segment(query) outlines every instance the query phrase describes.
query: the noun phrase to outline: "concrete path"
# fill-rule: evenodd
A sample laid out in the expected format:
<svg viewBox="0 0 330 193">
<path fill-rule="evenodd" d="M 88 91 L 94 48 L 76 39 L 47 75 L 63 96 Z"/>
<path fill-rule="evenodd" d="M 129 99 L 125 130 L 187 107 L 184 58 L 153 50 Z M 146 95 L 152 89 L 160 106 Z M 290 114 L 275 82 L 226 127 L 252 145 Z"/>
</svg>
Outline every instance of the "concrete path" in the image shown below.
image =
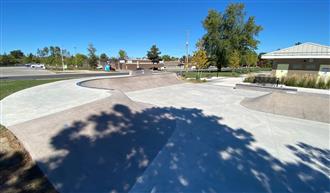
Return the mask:
<svg viewBox="0 0 330 193">
<path fill-rule="evenodd" d="M 186 109 L 187 115 L 180 125 L 180 118 L 178 124 L 180 128 L 169 140 L 168 144 L 158 155 L 143 175 L 131 190 L 131 192 L 166 192 L 170 191 L 181 192 L 292 192 L 330 191 L 328 186 L 330 170 L 329 165 L 329 139 L 330 129 L 329 124 L 281 116 L 250 110 L 238 104 L 246 97 L 256 97 L 266 93 L 244 90 L 235 90 L 227 87 L 215 86 L 211 84 L 195 84 L 177 85 L 165 88 L 159 88 L 128 93 L 133 100 L 155 104 L 162 107 L 173 107 L 177 109 Z M 211 123 L 202 118 L 197 118 L 200 113 L 204 116 L 214 118 L 217 123 Z M 225 130 L 219 131 L 212 130 L 219 127 Z"/>
<path fill-rule="evenodd" d="M 95 79 L 95 77 L 90 78 L 74 79 L 59 81 L 47 84 L 37 86 L 19 91 L 7 97 L 0 101 L 0 124 L 5 126 L 9 126 L 20 123 L 37 118 L 57 112 L 77 106 L 97 100 L 107 97 L 111 95 L 109 91 L 104 90 L 84 88 L 76 85 L 77 83 L 85 80 Z"/>
<path fill-rule="evenodd" d="M 236 84 L 241 83 L 243 82 L 244 78 L 245 77 L 217 77 L 219 78 L 216 77 L 209 79 L 209 84 L 221 86 L 233 87 L 231 88 L 235 87 Z"/>
<path fill-rule="evenodd" d="M 125 102 L 120 105 L 111 106 L 105 97 L 110 95 L 107 91 L 82 88 L 72 88 L 75 92 L 66 91 L 70 95 L 56 105 L 42 103 L 37 111 L 30 113 L 31 107 L 24 107 L 29 119 L 39 115 L 49 115 L 35 120 L 10 127 L 31 153 L 33 157 L 42 167 L 53 183 L 62 193 L 67 192 L 329 192 L 330 175 L 329 160 L 330 149 L 329 139 L 330 131 L 329 124 L 265 113 L 244 108 L 240 103 L 245 97 L 257 97 L 267 93 L 248 90 L 236 90 L 226 86 L 215 85 L 211 82 L 204 84 L 193 84 L 189 83 L 135 91 L 126 93 L 132 100 L 157 105 L 157 107 L 145 107 L 139 111 L 131 110 Z M 41 109 L 49 105 L 59 110 L 72 105 L 75 100 L 70 100 L 72 94 L 79 98 L 84 94 L 88 96 L 80 99 L 82 103 L 100 98 L 104 99 L 80 106 L 75 107 L 76 117 L 72 114 L 70 109 L 62 113 L 52 114 Z M 54 85 L 50 91 L 52 97 L 60 95 Z M 8 123 L 14 124 L 16 119 L 11 118 Z M 17 94 L 15 102 L 23 95 Z M 55 127 L 47 128 L 50 122 Z M 65 122 L 56 122 L 65 118 Z M 19 115 L 24 116 L 23 110 Z M 58 90 L 62 89 L 59 83 Z"/>
</svg>

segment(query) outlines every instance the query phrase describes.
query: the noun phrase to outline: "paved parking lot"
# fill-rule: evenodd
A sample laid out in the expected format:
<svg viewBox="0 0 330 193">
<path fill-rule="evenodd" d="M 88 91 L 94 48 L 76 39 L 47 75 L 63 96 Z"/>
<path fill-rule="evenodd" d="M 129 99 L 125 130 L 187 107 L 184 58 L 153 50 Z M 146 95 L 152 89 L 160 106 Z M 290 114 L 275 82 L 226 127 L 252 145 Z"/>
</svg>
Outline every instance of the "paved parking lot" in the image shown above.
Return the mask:
<svg viewBox="0 0 330 193">
<path fill-rule="evenodd" d="M 0 67 L 0 77 L 17 76 L 24 76 L 41 75 L 46 75 L 55 74 L 52 72 L 47 70 L 41 69 L 37 69 L 26 67 L 22 66 L 24 67 Z"/>
</svg>

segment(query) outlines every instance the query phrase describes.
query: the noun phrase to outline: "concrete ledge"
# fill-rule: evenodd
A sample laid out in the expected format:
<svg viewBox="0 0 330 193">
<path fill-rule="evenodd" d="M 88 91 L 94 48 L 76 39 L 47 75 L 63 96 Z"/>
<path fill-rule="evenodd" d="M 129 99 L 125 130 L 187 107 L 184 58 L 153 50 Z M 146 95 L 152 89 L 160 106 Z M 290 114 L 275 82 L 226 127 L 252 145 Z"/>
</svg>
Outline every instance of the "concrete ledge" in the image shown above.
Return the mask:
<svg viewBox="0 0 330 193">
<path fill-rule="evenodd" d="M 234 88 L 243 89 L 259 90 L 264 91 L 275 91 L 273 90 L 282 91 L 290 91 L 297 92 L 297 89 L 296 88 L 292 88 L 278 87 L 266 86 L 251 84 L 243 84 L 240 83 L 236 84 Z"/>
</svg>

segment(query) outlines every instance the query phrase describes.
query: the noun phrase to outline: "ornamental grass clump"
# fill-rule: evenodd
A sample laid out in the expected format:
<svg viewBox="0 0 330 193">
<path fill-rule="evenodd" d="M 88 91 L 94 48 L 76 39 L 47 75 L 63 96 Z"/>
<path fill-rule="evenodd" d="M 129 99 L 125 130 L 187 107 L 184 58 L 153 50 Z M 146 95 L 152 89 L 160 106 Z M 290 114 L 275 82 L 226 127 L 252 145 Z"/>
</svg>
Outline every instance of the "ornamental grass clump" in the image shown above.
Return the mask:
<svg viewBox="0 0 330 193">
<path fill-rule="evenodd" d="M 298 82 L 296 77 L 295 76 L 292 76 L 288 77 L 284 77 L 282 83 L 286 85 L 287 86 L 297 86 L 297 82 Z"/>
<path fill-rule="evenodd" d="M 309 77 L 309 79 L 308 77 L 304 87 L 309 88 L 316 88 L 317 79 L 313 77 Z"/>
<path fill-rule="evenodd" d="M 326 84 L 326 88 L 329 89 L 330 89 L 330 78 L 328 78 Z"/>
<path fill-rule="evenodd" d="M 256 76 L 251 75 L 247 76 L 244 80 L 244 82 L 254 83 L 255 81 L 255 77 Z"/>
<path fill-rule="evenodd" d="M 299 79 L 298 83 L 297 84 L 298 87 L 304 87 L 305 86 L 307 81 L 307 77 L 305 75 L 303 78 Z"/>
<path fill-rule="evenodd" d="M 319 78 L 318 82 L 317 80 L 316 88 L 322 89 L 326 89 L 327 88 L 326 84 L 326 80 L 323 78 Z"/>
</svg>

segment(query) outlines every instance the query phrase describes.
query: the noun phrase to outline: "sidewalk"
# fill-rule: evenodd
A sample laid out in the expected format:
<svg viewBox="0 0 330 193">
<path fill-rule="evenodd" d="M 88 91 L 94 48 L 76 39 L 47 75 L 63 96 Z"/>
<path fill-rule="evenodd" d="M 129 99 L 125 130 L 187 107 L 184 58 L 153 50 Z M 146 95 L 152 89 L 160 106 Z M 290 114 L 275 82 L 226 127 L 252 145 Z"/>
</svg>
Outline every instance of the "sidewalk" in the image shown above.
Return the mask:
<svg viewBox="0 0 330 193">
<path fill-rule="evenodd" d="M 243 82 L 244 78 L 245 77 L 213 77 L 205 80 L 210 81 L 207 83 L 214 85 L 224 86 L 231 87 L 235 87 L 236 84 L 241 83 Z"/>
<path fill-rule="evenodd" d="M 97 77 L 88 77 L 90 78 L 85 78 L 65 80 L 41 85 L 22 90 L 12 94 L 0 101 L 0 124 L 8 127 L 9 126 L 51 114 L 94 101 L 107 97 L 111 95 L 110 91 L 106 90 L 86 88 L 77 85 L 77 83 L 85 80 L 94 79 Z M 107 75 L 106 78 L 110 78 Z M 102 78 L 101 76 L 96 78 Z"/>
</svg>

